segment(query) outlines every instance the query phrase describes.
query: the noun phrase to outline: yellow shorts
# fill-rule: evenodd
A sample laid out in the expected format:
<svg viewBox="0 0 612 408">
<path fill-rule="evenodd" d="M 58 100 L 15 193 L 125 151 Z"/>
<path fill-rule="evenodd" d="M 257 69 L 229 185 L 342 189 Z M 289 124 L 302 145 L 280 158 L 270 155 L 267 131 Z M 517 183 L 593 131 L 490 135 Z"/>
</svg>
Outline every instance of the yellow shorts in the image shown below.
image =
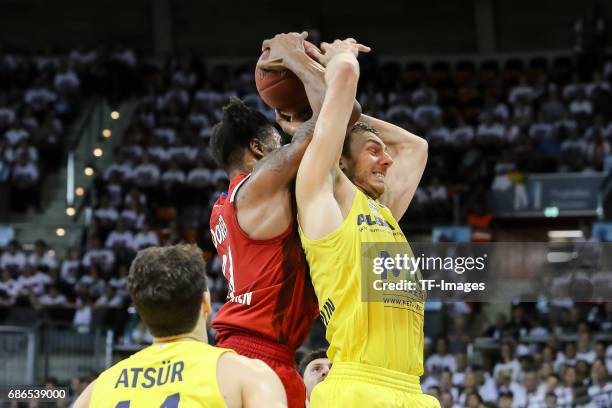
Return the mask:
<svg viewBox="0 0 612 408">
<path fill-rule="evenodd" d="M 439 408 L 440 404 L 436 398 L 422 393 L 418 377 L 387 369 L 359 363 L 338 362 L 333 364 L 327 378 L 316 386 L 311 395 L 310 408 L 362 408 Z"/>
</svg>

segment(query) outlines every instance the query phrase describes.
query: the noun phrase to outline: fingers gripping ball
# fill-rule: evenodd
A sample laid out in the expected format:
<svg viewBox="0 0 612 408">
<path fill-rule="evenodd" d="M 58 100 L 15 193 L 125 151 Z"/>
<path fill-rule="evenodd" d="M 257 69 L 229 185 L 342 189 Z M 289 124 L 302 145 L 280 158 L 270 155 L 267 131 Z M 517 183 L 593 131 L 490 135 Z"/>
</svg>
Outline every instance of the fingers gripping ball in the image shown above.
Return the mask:
<svg viewBox="0 0 612 408">
<path fill-rule="evenodd" d="M 264 70 L 256 67 L 255 76 L 256 87 L 264 102 L 273 109 L 277 109 L 287 116 L 298 115 L 310 109 L 304 86 L 298 77 L 292 72 L 286 69 L 278 71 Z M 268 59 L 270 49 L 266 49 L 262 54 L 260 58 L 262 60 Z"/>
</svg>

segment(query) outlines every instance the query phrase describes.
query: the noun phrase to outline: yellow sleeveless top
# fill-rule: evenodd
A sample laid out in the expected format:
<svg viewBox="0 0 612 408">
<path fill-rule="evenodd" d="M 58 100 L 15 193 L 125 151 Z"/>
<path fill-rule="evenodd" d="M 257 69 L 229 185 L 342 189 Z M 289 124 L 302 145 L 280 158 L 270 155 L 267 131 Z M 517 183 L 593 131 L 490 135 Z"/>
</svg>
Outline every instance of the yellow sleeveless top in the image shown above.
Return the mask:
<svg viewBox="0 0 612 408">
<path fill-rule="evenodd" d="M 196 341 L 174 341 L 176 342 L 154 344 L 121 361 L 105 371 L 98 377 L 94 385 L 90 405 L 97 408 L 138 408 L 142 407 L 161 408 L 189 408 L 193 407 L 222 408 L 227 407 L 219 390 L 217 380 L 217 362 L 220 355 L 231 350 L 218 348 Z"/>
<path fill-rule="evenodd" d="M 415 301 L 406 301 L 402 298 L 396 300 L 393 293 L 384 302 L 362 301 L 362 290 L 363 279 L 362 270 L 362 243 L 392 243 L 390 247 L 401 248 L 401 252 L 412 255 L 410 247 L 396 220 L 389 209 L 367 196 L 357 188 L 351 210 L 339 228 L 321 239 L 313 240 L 306 238 L 300 228 L 301 241 L 309 264 L 311 277 L 319 303 L 321 317 L 326 326 L 326 338 L 330 344 L 328 355 L 332 362 L 353 362 L 367 364 L 418 376 L 423 374 L 424 316 L 424 295 L 422 291 Z"/>
</svg>

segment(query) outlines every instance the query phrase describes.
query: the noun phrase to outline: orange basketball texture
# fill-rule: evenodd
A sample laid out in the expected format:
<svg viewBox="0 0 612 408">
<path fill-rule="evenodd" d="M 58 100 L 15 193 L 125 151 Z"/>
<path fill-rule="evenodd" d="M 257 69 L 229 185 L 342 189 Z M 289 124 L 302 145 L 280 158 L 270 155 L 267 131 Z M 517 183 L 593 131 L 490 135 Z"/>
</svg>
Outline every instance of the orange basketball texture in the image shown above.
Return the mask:
<svg viewBox="0 0 612 408">
<path fill-rule="evenodd" d="M 304 86 L 300 79 L 292 72 L 288 69 L 280 70 L 263 70 L 256 67 L 255 74 L 255 81 L 258 92 L 265 103 L 273 109 L 277 109 L 287 116 L 298 116 L 310 110 L 310 107 Z M 350 128 L 359 118 L 361 114 L 361 106 L 355 100 L 349 124 Z M 266 48 L 260 57 L 260 60 L 266 60 L 269 56 L 270 50 Z M 305 47 L 317 47 L 305 40 Z"/>
<path fill-rule="evenodd" d="M 309 105 L 304 86 L 300 80 L 294 73 L 287 69 L 278 71 L 264 70 L 256 68 L 255 75 L 255 79 L 256 87 L 261 97 L 266 104 L 272 108 L 277 109 L 287 116 L 297 115 L 309 110 Z M 268 58 L 270 50 L 266 48 L 259 59 L 264 60 Z"/>
</svg>

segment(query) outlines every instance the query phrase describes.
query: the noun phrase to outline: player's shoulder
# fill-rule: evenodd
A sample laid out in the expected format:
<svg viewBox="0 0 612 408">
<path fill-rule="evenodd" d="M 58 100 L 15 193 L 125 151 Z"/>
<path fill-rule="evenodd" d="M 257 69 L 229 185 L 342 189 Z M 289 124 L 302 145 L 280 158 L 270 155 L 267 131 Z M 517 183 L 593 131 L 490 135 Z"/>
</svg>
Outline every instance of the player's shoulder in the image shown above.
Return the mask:
<svg viewBox="0 0 612 408">
<path fill-rule="evenodd" d="M 230 370 L 234 369 L 239 372 L 258 375 L 266 375 L 273 371 L 267 364 L 262 361 L 257 359 L 253 359 L 230 352 L 226 352 L 221 355 L 219 359 L 219 365 Z"/>
</svg>

